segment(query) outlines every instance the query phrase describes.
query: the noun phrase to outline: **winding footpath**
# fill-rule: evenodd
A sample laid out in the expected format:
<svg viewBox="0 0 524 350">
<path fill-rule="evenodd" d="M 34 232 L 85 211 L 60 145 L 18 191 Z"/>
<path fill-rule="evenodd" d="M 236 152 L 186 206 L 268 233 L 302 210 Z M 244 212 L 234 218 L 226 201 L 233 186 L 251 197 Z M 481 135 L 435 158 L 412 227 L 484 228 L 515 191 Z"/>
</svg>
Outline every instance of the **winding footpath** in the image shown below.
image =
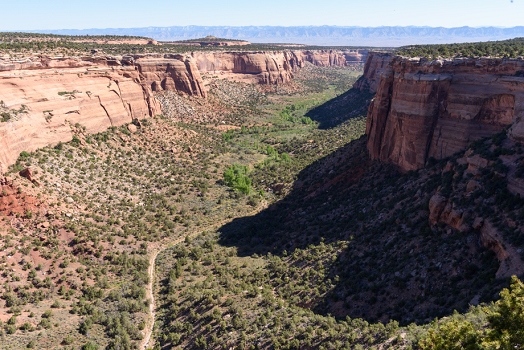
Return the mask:
<svg viewBox="0 0 524 350">
<path fill-rule="evenodd" d="M 146 299 L 150 299 L 149 310 L 149 319 L 144 330 L 145 337 L 140 341 L 139 349 L 143 350 L 147 350 L 153 333 L 156 313 L 155 312 L 154 286 L 155 272 L 156 258 L 161 252 L 183 242 L 188 237 L 193 237 L 203 232 L 211 230 L 215 230 L 227 223 L 239 217 L 226 219 L 211 225 L 205 229 L 196 230 L 185 235 L 175 240 L 171 241 L 160 247 L 152 250 L 149 262 L 148 272 L 149 282 L 146 291 Z M 254 215 L 264 209 L 263 207 L 246 214 L 242 217 Z"/>
</svg>

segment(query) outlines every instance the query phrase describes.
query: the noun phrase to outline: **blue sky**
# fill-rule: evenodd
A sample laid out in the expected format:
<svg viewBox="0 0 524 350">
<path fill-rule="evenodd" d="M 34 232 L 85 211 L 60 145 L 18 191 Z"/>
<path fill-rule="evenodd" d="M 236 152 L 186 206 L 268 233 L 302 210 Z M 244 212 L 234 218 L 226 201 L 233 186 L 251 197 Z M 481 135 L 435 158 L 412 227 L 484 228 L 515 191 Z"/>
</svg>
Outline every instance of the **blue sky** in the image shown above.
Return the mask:
<svg viewBox="0 0 524 350">
<path fill-rule="evenodd" d="M 0 0 L 3 15 L 0 24 L 0 30 L 63 29 L 118 28 L 188 25 L 228 25 L 233 26 L 256 25 L 279 25 L 284 26 L 307 25 L 368 26 L 388 26 L 401 25 L 457 27 L 462 26 L 495 26 L 508 27 L 524 25 L 524 0 L 423 0 L 298 0 L 294 1 L 278 0 L 202 0 L 190 1 L 170 0 L 166 1 L 156 0 L 139 1 L 135 0 L 91 0 L 87 1 L 67 0 Z"/>
</svg>

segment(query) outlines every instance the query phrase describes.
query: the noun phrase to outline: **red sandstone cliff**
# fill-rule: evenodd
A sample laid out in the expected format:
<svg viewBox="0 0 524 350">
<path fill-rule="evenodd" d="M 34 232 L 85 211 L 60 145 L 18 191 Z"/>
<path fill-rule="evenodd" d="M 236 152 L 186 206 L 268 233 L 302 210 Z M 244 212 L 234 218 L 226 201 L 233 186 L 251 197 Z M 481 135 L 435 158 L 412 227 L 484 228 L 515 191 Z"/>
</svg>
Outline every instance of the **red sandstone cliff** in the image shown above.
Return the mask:
<svg viewBox="0 0 524 350">
<path fill-rule="evenodd" d="M 71 140 L 72 134 L 70 125 L 79 124 L 86 127 L 86 131 L 90 133 L 102 132 L 111 126 L 117 126 L 129 123 L 134 119 L 139 119 L 161 113 L 160 106 L 153 96 L 150 88 L 142 82 L 138 72 L 132 67 L 124 66 L 115 60 L 101 59 L 90 60 L 76 59 L 57 59 L 41 58 L 19 62 L 9 63 L 0 65 L 0 99 L 2 103 L 0 107 L 4 116 L 10 116 L 8 121 L 0 123 L 0 173 L 4 172 L 9 164 L 13 163 L 22 151 L 31 151 L 50 144 Z"/>
<path fill-rule="evenodd" d="M 362 91 L 366 90 L 370 92 L 375 93 L 377 90 L 382 74 L 393 58 L 393 55 L 386 53 L 374 52 L 370 52 L 366 54 L 367 59 L 366 59 L 364 68 L 364 72 L 362 76 L 353 86 L 353 87 Z"/>
<path fill-rule="evenodd" d="M 348 65 L 352 63 L 364 63 L 367 56 L 367 51 L 350 51 L 328 50 L 307 50 L 305 51 L 293 51 L 292 53 L 298 60 L 301 68 L 306 61 L 316 66 L 325 67 L 336 66 L 340 67 Z"/>
<path fill-rule="evenodd" d="M 262 84 L 280 84 L 285 83 L 291 80 L 293 76 L 292 71 L 293 69 L 289 61 L 289 53 L 285 52 L 196 52 L 192 54 L 195 60 L 199 71 L 203 73 L 228 73 L 252 75 Z"/>
<path fill-rule="evenodd" d="M 356 64 L 364 62 L 368 52 L 364 50 L 343 51 L 335 50 L 307 50 L 303 51 L 297 50 L 293 51 L 259 52 L 193 52 L 192 56 L 196 62 L 196 65 L 201 73 L 229 73 L 243 75 L 251 75 L 259 84 L 281 84 L 289 82 L 293 77 L 293 72 L 303 67 L 306 62 L 322 67 L 337 66 L 341 67 L 351 64 Z"/>
<path fill-rule="evenodd" d="M 183 92 L 195 96 L 206 97 L 207 95 L 199 70 L 191 56 L 175 55 L 162 58 L 143 58 L 136 60 L 135 64 L 139 72 L 145 83 L 149 85 L 153 91 L 159 91 L 166 90 Z"/>
<path fill-rule="evenodd" d="M 396 57 L 383 68 L 374 99 L 369 107 L 367 121 L 368 149 L 372 158 L 397 164 L 404 171 L 416 169 L 424 166 L 430 157 L 442 159 L 464 149 L 473 141 L 500 131 L 506 126 L 514 123 L 509 134 L 515 139 L 524 140 L 524 124 L 521 120 L 524 116 L 524 78 L 517 73 L 524 71 L 524 59 L 463 59 L 428 61 L 424 59 L 411 59 Z M 370 55 L 366 68 L 370 65 L 375 56 Z"/>
</svg>

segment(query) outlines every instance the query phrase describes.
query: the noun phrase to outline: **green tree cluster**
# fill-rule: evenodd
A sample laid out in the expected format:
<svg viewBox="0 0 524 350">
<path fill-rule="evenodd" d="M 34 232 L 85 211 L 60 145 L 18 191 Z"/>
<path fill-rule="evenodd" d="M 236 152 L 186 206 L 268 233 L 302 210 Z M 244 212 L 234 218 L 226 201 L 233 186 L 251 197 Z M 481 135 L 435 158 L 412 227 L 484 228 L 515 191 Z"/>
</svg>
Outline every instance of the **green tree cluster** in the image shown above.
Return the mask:
<svg viewBox="0 0 524 350">
<path fill-rule="evenodd" d="M 249 170 L 246 166 L 235 164 L 226 169 L 224 173 L 224 183 L 228 186 L 242 193 L 247 194 L 251 193 L 252 187 L 252 180 L 248 177 Z"/>
<path fill-rule="evenodd" d="M 515 58 L 524 56 L 524 38 L 509 39 L 511 40 L 470 43 L 447 44 L 431 45 L 419 45 L 407 46 L 399 48 L 396 53 L 399 55 L 410 57 L 424 57 L 435 58 L 440 57 L 444 58 L 463 57 L 488 57 L 511 58 Z"/>
<path fill-rule="evenodd" d="M 504 288 L 500 294 L 501 298 L 490 307 L 483 307 L 480 312 L 485 314 L 487 322 L 477 322 L 456 314 L 440 323 L 435 322 L 429 330 L 427 335 L 419 344 L 422 349 L 446 350 L 461 349 L 475 350 L 486 349 L 524 349 L 524 284 L 517 277 L 513 276 L 511 282 L 510 289 Z"/>
</svg>

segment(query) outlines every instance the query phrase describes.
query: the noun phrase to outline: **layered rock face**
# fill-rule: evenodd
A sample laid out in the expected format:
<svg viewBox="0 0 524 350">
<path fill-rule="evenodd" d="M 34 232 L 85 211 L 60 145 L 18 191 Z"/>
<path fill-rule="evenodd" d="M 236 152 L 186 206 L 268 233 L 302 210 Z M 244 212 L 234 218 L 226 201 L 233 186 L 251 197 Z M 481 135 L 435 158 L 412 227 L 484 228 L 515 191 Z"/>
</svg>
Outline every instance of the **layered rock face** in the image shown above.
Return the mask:
<svg viewBox="0 0 524 350">
<path fill-rule="evenodd" d="M 190 95 L 205 97 L 207 96 L 199 70 L 191 56 L 175 55 L 172 55 L 161 58 L 143 58 L 136 60 L 135 64 L 143 80 L 150 86 L 153 91 L 160 91 L 164 90 L 185 92 Z"/>
<path fill-rule="evenodd" d="M 89 133 L 101 132 L 112 126 L 117 126 L 129 123 L 134 119 L 139 119 L 161 113 L 160 106 L 154 97 L 150 88 L 142 81 L 140 76 L 133 66 L 124 66 L 119 63 L 108 60 L 97 60 L 89 61 L 78 59 L 53 60 L 43 59 L 38 62 L 25 63 L 31 69 L 22 69 L 6 70 L 4 65 L 0 77 L 0 106 L 3 122 L 0 122 L 0 173 L 6 171 L 8 165 L 13 163 L 22 151 L 33 151 L 40 147 L 61 142 L 70 141 L 72 137 L 72 126 L 78 123 Z"/>
<path fill-rule="evenodd" d="M 353 86 L 353 87 L 362 91 L 368 91 L 374 93 L 376 92 L 381 78 L 382 74 L 393 58 L 391 54 L 386 53 L 374 52 L 370 52 L 365 55 L 367 58 L 365 61 L 364 72 L 362 76 Z"/>
<path fill-rule="evenodd" d="M 201 73 L 217 73 L 221 72 L 239 74 L 247 74 L 255 76 L 259 83 L 264 84 L 280 84 L 285 83 L 291 80 L 293 76 L 292 72 L 294 68 L 290 65 L 288 52 L 194 52 L 193 56 L 196 62 L 198 69 Z"/>
<path fill-rule="evenodd" d="M 306 51 L 293 51 L 292 53 L 298 61 L 300 67 L 303 66 L 304 62 L 309 62 L 315 66 L 328 67 L 336 66 L 340 67 L 356 63 L 364 63 L 367 57 L 367 51 L 363 50 L 348 51 L 328 50 L 308 50 Z"/>
<path fill-rule="evenodd" d="M 422 59 L 410 59 L 395 57 L 382 70 L 375 97 L 368 110 L 367 123 L 368 149 L 372 158 L 397 164 L 404 171 L 417 169 L 424 166 L 430 157 L 442 159 L 464 149 L 473 141 L 493 134 L 513 123 L 510 134 L 514 139 L 524 140 L 524 87 L 524 60 L 496 59 L 464 59 L 429 61 Z M 370 66 L 374 57 L 370 55 L 366 67 Z"/>
<path fill-rule="evenodd" d="M 303 67 L 306 61 L 316 66 L 327 67 L 337 66 L 341 67 L 353 64 L 364 63 L 367 56 L 367 50 L 342 51 L 336 50 L 316 50 L 312 51 L 308 50 L 303 51 L 297 50 L 293 51 L 257 52 L 197 52 L 191 53 L 194 59 L 198 68 L 201 73 L 227 73 L 251 75 L 261 84 L 281 84 L 289 82 L 293 77 L 293 72 Z"/>
</svg>

